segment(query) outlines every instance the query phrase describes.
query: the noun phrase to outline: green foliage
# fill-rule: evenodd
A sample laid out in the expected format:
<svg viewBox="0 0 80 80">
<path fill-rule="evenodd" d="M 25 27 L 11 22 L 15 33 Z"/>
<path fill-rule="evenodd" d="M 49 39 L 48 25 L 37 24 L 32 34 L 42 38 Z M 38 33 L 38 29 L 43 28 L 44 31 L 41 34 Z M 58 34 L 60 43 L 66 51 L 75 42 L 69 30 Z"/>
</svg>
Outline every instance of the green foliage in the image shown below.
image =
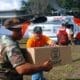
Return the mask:
<svg viewBox="0 0 80 80">
<path fill-rule="evenodd" d="M 76 9 L 80 10 L 80 0 L 58 0 L 59 3 L 61 7 L 65 8 L 66 9 L 70 10 L 73 9 L 71 10 Z"/>
<path fill-rule="evenodd" d="M 50 4 L 56 1 L 54 0 L 55 1 L 51 0 L 29 0 L 25 2 L 23 0 L 22 3 L 22 8 L 21 9 L 26 11 L 27 14 L 44 14 L 51 13 L 54 8 L 53 5 Z M 80 13 L 80 0 L 56 0 L 58 5 L 60 6 L 58 7 L 62 7 L 64 9 L 68 11 L 72 11 L 70 10 L 75 11 L 76 11 Z"/>
<path fill-rule="evenodd" d="M 59 0 L 59 4 L 63 7 L 67 9 L 71 9 L 72 8 L 74 4 L 73 5 L 73 0 Z"/>
<path fill-rule="evenodd" d="M 49 2 L 49 0 L 29 0 L 28 2 L 24 2 L 23 0 L 22 4 L 22 8 L 20 9 L 26 10 L 26 12 L 30 14 L 30 13 L 35 14 L 42 14 L 50 12 L 52 8 Z M 45 3 L 46 1 L 46 5 Z"/>
</svg>

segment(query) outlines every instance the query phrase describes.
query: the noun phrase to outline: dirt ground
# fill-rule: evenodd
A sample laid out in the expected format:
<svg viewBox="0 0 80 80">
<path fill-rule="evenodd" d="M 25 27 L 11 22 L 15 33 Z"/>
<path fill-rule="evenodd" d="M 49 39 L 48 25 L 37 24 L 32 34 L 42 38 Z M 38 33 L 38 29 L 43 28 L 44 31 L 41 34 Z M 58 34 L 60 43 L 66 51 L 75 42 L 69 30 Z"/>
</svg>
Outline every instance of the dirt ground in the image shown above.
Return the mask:
<svg viewBox="0 0 80 80">
<path fill-rule="evenodd" d="M 60 66 L 53 68 L 50 72 L 46 72 L 46 74 L 44 71 L 44 75 L 47 80 L 80 80 L 80 61 L 78 61 L 71 64 L 69 64 L 62 66 Z M 31 80 L 31 76 L 26 76 L 25 74 L 24 79 L 25 80 Z"/>
</svg>

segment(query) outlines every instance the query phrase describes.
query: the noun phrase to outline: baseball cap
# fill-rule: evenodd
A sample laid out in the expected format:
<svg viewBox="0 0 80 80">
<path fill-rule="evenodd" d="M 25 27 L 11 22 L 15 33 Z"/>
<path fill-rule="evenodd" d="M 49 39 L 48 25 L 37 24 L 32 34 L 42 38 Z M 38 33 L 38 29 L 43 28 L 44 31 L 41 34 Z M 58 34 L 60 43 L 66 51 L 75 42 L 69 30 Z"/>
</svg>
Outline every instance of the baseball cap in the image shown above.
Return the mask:
<svg viewBox="0 0 80 80">
<path fill-rule="evenodd" d="M 42 28 L 38 26 L 36 26 L 33 31 L 35 33 L 42 33 Z"/>
</svg>

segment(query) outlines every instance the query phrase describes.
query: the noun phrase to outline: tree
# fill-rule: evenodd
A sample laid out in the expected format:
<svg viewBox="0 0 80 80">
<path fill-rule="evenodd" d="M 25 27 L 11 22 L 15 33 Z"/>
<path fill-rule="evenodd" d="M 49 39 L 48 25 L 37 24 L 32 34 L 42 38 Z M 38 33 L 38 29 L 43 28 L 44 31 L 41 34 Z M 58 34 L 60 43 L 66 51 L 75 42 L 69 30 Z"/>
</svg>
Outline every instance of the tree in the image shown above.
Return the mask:
<svg viewBox="0 0 80 80">
<path fill-rule="evenodd" d="M 72 10 L 70 9 L 74 6 L 73 1 L 74 0 L 58 0 L 59 3 L 61 7 L 66 8 L 64 9 Z"/>
<path fill-rule="evenodd" d="M 30 0 L 27 2 L 22 1 L 22 8 L 20 8 L 24 10 L 29 14 L 44 14 L 50 12 L 50 11 L 52 8 L 49 3 L 49 0 Z"/>
</svg>

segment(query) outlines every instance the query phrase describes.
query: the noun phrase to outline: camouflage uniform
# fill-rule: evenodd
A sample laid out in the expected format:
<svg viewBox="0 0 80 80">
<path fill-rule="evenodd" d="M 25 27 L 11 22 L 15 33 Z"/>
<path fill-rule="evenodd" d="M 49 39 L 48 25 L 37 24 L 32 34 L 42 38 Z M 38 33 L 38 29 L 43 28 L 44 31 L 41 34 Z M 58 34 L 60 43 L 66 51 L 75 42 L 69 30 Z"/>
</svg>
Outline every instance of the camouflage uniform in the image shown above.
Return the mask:
<svg viewBox="0 0 80 80">
<path fill-rule="evenodd" d="M 15 42 L 11 39 L 10 38 L 10 37 L 3 35 L 1 36 L 0 37 L 0 80 L 22 80 L 22 75 L 20 75 L 16 72 L 14 68 L 20 65 L 25 63 L 25 60 L 21 52 L 16 43 L 17 42 Z"/>
</svg>

